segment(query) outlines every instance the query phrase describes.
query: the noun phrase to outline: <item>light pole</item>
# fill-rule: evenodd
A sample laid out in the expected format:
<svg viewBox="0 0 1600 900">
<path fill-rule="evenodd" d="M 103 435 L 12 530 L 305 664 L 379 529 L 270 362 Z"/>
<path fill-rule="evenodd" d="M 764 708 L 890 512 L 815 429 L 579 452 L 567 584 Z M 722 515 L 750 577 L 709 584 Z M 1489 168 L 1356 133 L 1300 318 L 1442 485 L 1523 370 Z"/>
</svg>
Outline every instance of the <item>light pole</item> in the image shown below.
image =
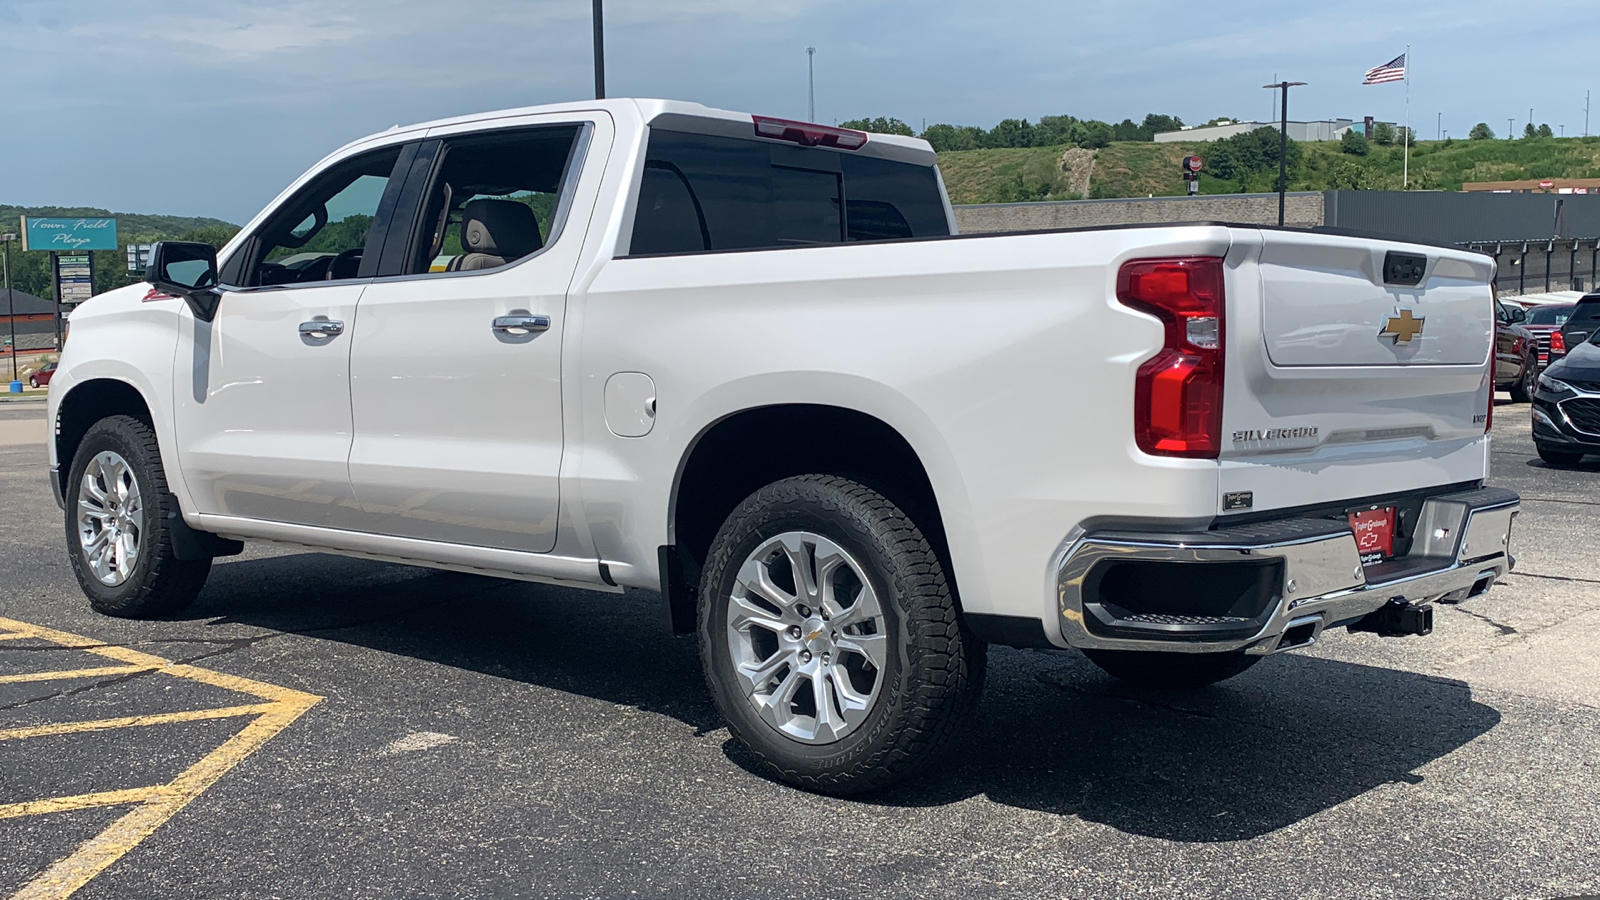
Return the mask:
<svg viewBox="0 0 1600 900">
<path fill-rule="evenodd" d="M 1280 148 L 1280 159 L 1278 185 L 1279 202 L 1278 207 L 1278 226 L 1283 227 L 1285 223 L 1286 189 L 1287 185 L 1286 157 L 1287 153 L 1287 105 L 1289 88 L 1296 86 L 1303 86 L 1307 83 L 1285 81 L 1267 85 L 1263 89 L 1281 89 Z"/>
<path fill-rule="evenodd" d="M 815 107 L 814 76 L 814 62 L 815 46 L 808 46 L 806 50 L 808 57 L 808 107 L 807 122 L 816 122 Z"/>
<path fill-rule="evenodd" d="M 1510 140 L 1514 138 L 1514 117 L 1508 117 L 1507 139 Z"/>
<path fill-rule="evenodd" d="M 8 317 L 10 336 L 10 350 L 12 373 L 12 382 L 19 382 L 16 354 L 17 350 L 14 304 L 14 296 L 11 286 L 9 274 L 9 256 L 11 244 L 18 240 L 18 235 L 13 233 L 0 234 L 0 243 L 4 244 L 3 268 L 4 276 L 4 285 L 7 297 Z"/>
<path fill-rule="evenodd" d="M 1436 114 L 1436 140 L 1442 140 L 1443 135 L 1442 128 L 1442 112 Z"/>
<path fill-rule="evenodd" d="M 603 20 L 602 0 L 593 0 L 593 42 L 594 48 L 593 55 L 596 99 L 605 99 Z"/>
</svg>

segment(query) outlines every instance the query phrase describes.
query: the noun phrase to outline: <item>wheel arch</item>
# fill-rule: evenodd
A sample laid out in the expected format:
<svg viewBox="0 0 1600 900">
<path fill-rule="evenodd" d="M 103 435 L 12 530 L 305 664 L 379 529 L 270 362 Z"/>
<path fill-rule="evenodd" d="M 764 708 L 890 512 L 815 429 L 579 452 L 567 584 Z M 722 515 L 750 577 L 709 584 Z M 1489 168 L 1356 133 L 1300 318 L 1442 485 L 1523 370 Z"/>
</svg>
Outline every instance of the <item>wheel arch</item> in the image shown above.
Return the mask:
<svg viewBox="0 0 1600 900">
<path fill-rule="evenodd" d="M 52 439 L 57 463 L 62 466 L 70 465 L 77 449 L 87 431 L 97 422 L 109 416 L 129 415 L 156 429 L 152 406 L 139 388 L 127 380 L 110 377 L 95 377 L 73 384 L 57 403 L 53 419 Z"/>
<path fill-rule="evenodd" d="M 881 417 L 850 407 L 826 403 L 788 402 L 736 409 L 708 423 L 684 449 L 675 472 L 669 500 L 667 531 L 670 544 L 659 549 L 663 593 L 669 604 L 675 632 L 692 632 L 700 571 L 717 530 L 736 506 L 757 489 L 784 478 L 806 474 L 834 474 L 858 480 L 893 500 L 920 526 L 942 561 L 954 591 L 956 581 L 949 529 L 950 499 L 941 500 L 927 458 L 902 431 Z"/>
</svg>

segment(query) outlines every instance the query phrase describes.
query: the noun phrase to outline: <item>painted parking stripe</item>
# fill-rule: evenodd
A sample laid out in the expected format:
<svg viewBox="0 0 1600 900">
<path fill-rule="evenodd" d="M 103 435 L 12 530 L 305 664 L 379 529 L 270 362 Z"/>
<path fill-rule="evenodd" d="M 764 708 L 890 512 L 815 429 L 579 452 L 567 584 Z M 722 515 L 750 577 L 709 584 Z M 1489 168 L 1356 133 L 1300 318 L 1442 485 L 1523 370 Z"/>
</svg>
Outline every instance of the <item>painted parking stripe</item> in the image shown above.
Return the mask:
<svg viewBox="0 0 1600 900">
<path fill-rule="evenodd" d="M 323 699 L 318 696 L 173 661 L 124 647 L 109 646 L 89 638 L 0 617 L 0 640 L 32 638 L 63 648 L 81 650 L 122 665 L 0 676 L 0 684 L 146 673 L 149 678 L 174 677 L 250 696 L 265 702 L 117 718 L 54 723 L 0 730 L 0 741 L 131 728 L 153 728 L 173 723 L 234 718 L 251 719 L 236 733 L 168 783 L 131 789 L 89 793 L 0 805 L 0 820 L 94 808 L 133 805 L 132 809 L 25 885 L 11 900 L 63 900 L 123 856 L 262 745 Z"/>
</svg>

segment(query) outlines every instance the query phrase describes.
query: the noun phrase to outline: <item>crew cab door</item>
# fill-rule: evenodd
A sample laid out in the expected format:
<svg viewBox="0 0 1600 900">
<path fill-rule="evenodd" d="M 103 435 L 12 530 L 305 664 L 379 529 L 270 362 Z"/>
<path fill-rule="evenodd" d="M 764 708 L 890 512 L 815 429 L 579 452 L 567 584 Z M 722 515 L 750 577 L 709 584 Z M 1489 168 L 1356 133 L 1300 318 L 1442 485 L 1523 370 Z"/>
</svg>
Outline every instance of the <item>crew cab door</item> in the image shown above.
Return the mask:
<svg viewBox="0 0 1600 900">
<path fill-rule="evenodd" d="M 363 515 L 362 530 L 379 534 L 530 552 L 550 552 L 556 543 L 563 437 L 561 367 L 567 296 L 611 139 L 609 118 L 541 115 L 436 129 L 427 136 L 433 155 L 414 164 L 402 204 L 410 225 L 403 275 L 376 280 L 359 299 L 360 332 L 353 343 L 351 402 L 355 435 L 350 455 L 351 480 Z"/>
<path fill-rule="evenodd" d="M 175 359 L 174 402 L 179 458 L 199 513 L 336 528 L 355 526 L 359 515 L 347 472 L 352 432 L 348 373 L 358 300 L 371 279 L 398 187 L 393 175 L 407 164 L 415 146 L 393 146 L 338 161 L 310 178 L 241 241 L 222 265 L 224 291 L 212 322 L 186 317 Z"/>
</svg>

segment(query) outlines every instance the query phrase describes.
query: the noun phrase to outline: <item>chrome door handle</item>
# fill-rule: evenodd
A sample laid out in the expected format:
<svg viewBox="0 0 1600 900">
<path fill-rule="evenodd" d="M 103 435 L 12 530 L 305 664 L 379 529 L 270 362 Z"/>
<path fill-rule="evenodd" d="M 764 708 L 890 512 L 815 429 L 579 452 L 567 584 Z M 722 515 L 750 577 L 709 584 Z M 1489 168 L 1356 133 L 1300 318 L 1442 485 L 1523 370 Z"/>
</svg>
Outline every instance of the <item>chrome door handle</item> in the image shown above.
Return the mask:
<svg viewBox="0 0 1600 900">
<path fill-rule="evenodd" d="M 325 320 L 315 320 L 301 323 L 298 327 L 299 333 L 303 336 L 320 338 L 335 336 L 343 333 L 345 324 L 341 321 Z"/>
<path fill-rule="evenodd" d="M 520 334 L 544 332 L 550 328 L 550 320 L 548 316 L 516 314 L 496 317 L 492 326 L 495 331 L 510 334 Z"/>
</svg>

